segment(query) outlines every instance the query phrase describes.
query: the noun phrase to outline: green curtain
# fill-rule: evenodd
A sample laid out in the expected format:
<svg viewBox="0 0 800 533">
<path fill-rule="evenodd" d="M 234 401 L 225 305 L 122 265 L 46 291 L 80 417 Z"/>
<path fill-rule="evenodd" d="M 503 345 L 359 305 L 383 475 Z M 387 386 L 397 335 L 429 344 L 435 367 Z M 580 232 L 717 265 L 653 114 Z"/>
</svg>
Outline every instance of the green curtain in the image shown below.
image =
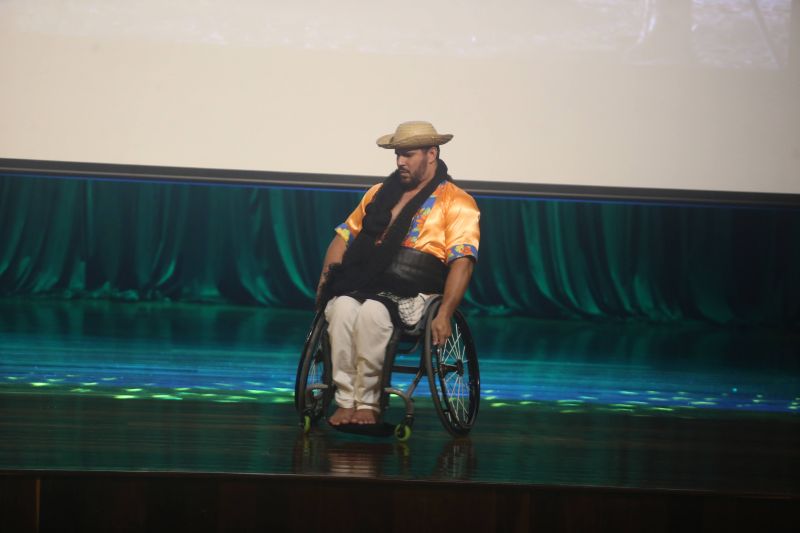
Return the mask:
<svg viewBox="0 0 800 533">
<path fill-rule="evenodd" d="M 334 227 L 343 220 L 361 197 L 359 192 L 217 185 L 6 176 L 0 177 L 0 296 L 41 296 L 71 298 L 163 299 L 310 308 L 323 257 Z M 479 261 L 467 299 L 467 307 L 475 312 L 528 315 L 545 318 L 636 319 L 665 322 L 693 319 L 725 324 L 788 326 L 800 324 L 800 209 L 637 204 L 480 197 L 482 235 Z"/>
<path fill-rule="evenodd" d="M 720 207 L 488 199 L 480 202 L 483 226 L 480 267 L 493 275 L 478 275 L 472 285 L 471 303 L 487 309 L 553 317 L 643 318 L 663 322 L 692 319 L 726 323 L 787 325 L 799 322 L 800 303 L 800 210 Z"/>
</svg>

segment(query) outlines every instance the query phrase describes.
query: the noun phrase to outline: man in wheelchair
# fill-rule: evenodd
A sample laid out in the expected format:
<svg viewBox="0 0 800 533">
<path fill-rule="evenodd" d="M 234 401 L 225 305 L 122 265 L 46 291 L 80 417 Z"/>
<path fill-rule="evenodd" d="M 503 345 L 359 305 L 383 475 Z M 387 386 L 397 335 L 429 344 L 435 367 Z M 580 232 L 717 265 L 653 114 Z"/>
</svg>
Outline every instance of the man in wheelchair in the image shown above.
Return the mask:
<svg viewBox="0 0 800 533">
<path fill-rule="evenodd" d="M 384 182 L 369 189 L 346 221 L 335 229 L 336 233 L 326 252 L 317 298 L 317 306 L 324 311 L 330 339 L 333 381 L 336 387 L 335 398 L 338 408 L 328 421 L 332 425 L 378 423 L 381 374 L 387 347 L 395 327 L 413 326 L 420 320 L 427 300 L 436 294 L 443 294 L 441 306 L 431 325 L 431 335 L 434 346 L 443 343 L 451 334 L 450 320 L 464 295 L 471 277 L 479 246 L 479 210 L 473 198 L 453 183 L 446 165 L 440 158 L 440 146 L 453 138 L 451 134 L 439 134 L 431 124 L 424 122 L 407 122 L 399 125 L 394 133 L 379 137 L 378 146 L 395 151 L 397 168 Z"/>
</svg>

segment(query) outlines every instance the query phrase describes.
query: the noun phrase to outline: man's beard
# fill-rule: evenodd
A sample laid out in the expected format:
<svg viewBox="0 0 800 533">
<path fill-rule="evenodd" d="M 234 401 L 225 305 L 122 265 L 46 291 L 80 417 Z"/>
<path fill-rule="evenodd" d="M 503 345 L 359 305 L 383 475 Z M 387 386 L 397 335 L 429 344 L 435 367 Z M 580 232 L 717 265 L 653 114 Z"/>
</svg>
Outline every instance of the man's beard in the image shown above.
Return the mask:
<svg viewBox="0 0 800 533">
<path fill-rule="evenodd" d="M 424 176 L 424 172 L 422 168 L 420 168 L 414 173 L 407 171 L 404 174 L 401 170 L 399 173 L 400 181 L 402 187 L 407 190 L 411 190 L 417 187 L 422 181 Z"/>
</svg>

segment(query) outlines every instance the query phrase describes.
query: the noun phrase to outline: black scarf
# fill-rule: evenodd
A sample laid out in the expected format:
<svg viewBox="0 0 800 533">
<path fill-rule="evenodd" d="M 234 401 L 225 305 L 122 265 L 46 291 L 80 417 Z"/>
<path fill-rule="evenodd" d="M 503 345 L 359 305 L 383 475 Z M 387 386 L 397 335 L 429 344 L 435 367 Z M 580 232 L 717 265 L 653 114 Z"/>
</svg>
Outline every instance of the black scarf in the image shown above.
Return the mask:
<svg viewBox="0 0 800 533">
<path fill-rule="evenodd" d="M 322 310 L 332 297 L 357 291 L 376 293 L 393 287 L 381 287 L 381 275 L 392 262 L 409 230 L 413 217 L 442 181 L 451 179 L 447 172 L 448 168 L 443 160 L 438 160 L 436 172 L 430 182 L 405 205 L 391 226 L 391 211 L 406 190 L 402 185 L 398 171 L 393 172 L 383 183 L 373 199 L 366 207 L 361 231 L 345 252 L 342 263 L 330 265 L 320 296 L 320 305 Z M 380 244 L 375 243 L 381 236 L 385 235 Z"/>
</svg>

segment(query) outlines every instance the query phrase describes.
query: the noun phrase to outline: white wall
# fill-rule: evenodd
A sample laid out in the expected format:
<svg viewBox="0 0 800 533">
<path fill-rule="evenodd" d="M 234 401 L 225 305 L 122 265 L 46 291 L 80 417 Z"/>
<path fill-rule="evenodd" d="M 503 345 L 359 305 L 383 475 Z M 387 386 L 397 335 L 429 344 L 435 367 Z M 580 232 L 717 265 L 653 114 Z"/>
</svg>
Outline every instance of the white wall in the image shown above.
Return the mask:
<svg viewBox="0 0 800 533">
<path fill-rule="evenodd" d="M 0 0 L 0 157 L 385 176 L 393 166 L 392 154 L 375 147 L 374 140 L 403 120 L 429 119 L 442 131 L 456 135 L 442 152 L 457 179 L 800 193 L 800 2 L 788 0 L 412 0 L 401 3 L 380 1 L 152 0 Z"/>
</svg>

